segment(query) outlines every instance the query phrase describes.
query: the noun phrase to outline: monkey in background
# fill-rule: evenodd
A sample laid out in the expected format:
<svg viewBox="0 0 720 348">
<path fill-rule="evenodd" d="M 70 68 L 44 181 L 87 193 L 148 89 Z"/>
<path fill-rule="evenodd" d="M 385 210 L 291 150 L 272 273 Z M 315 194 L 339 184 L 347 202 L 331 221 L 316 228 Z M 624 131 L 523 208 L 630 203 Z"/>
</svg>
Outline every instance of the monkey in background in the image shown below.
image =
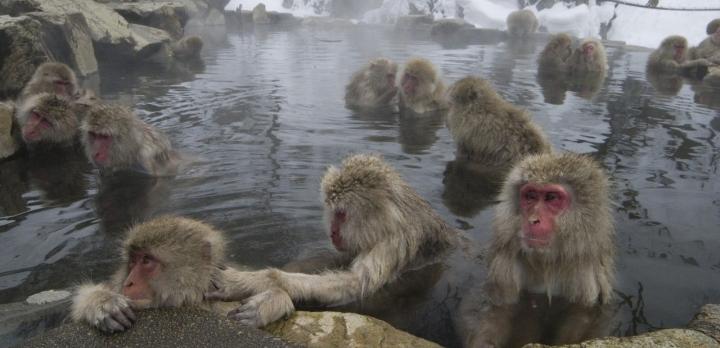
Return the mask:
<svg viewBox="0 0 720 348">
<path fill-rule="evenodd" d="M 179 217 L 163 216 L 135 226 L 129 230 L 122 246 L 122 263 L 110 280 L 99 284 L 88 283 L 80 285 L 76 290 L 71 309 L 71 318 L 78 322 L 84 322 L 106 332 L 118 332 L 128 330 L 136 320 L 135 310 L 161 307 L 198 306 L 213 307 L 203 301 L 203 294 L 214 287 L 213 283 L 222 283 L 220 269 L 225 261 L 225 250 L 226 242 L 222 233 L 199 221 Z"/>
<path fill-rule="evenodd" d="M 661 42 L 660 46 L 649 56 L 647 64 L 647 69 L 649 73 L 663 73 L 676 74 L 693 75 L 691 68 L 706 67 L 715 65 L 708 60 L 703 58 L 688 60 L 687 41 L 685 37 L 674 35 L 666 38 Z"/>
<path fill-rule="evenodd" d="M 76 94 L 78 89 L 78 84 L 76 76 L 72 69 L 63 63 L 55 62 L 47 62 L 38 66 L 30 80 L 21 92 L 18 100 L 20 104 L 31 95 L 42 93 L 51 93 L 70 98 Z"/>
<path fill-rule="evenodd" d="M 552 36 L 540 55 L 538 62 L 538 70 L 540 74 L 555 75 L 562 73 L 564 73 L 567 68 L 569 60 L 573 52 L 572 45 L 572 40 L 571 36 L 565 33 L 560 33 Z"/>
<path fill-rule="evenodd" d="M 74 112 L 71 100 L 66 97 L 49 93 L 41 93 L 32 95 L 25 99 L 18 109 L 17 117 L 24 143 L 32 147 L 38 144 L 49 144 L 65 146 L 71 146 L 75 144 L 79 128 L 79 122 L 77 117 Z"/>
<path fill-rule="evenodd" d="M 584 74 L 593 73 L 604 75 L 606 74 L 607 66 L 607 59 L 604 47 L 599 40 L 591 38 L 586 38 L 580 42 L 580 44 L 573 52 L 568 61 L 568 70 L 570 74 L 575 76 Z"/>
<path fill-rule="evenodd" d="M 526 9 L 514 11 L 508 15 L 506 21 L 508 34 L 512 37 L 527 37 L 536 32 L 539 26 L 539 23 L 533 11 Z"/>
<path fill-rule="evenodd" d="M 174 57 L 180 60 L 197 60 L 201 59 L 200 53 L 203 47 L 203 42 L 201 38 L 197 36 L 190 36 L 188 37 L 184 37 L 172 45 L 172 51 Z"/>
<path fill-rule="evenodd" d="M 81 124 L 81 139 L 88 159 L 104 173 L 120 170 L 133 170 L 153 176 L 171 176 L 175 174 L 179 165 L 180 157 L 173 149 L 168 138 L 163 134 L 137 117 L 132 110 L 125 106 L 109 104 L 97 104 L 90 107 L 85 118 Z"/>
<path fill-rule="evenodd" d="M 533 123 L 526 111 L 518 108 L 502 99 L 486 80 L 477 77 L 466 77 L 452 85 L 449 92 L 450 104 L 447 120 L 448 127 L 457 147 L 457 158 L 464 158 L 499 170 L 507 169 L 524 157 L 530 154 L 548 153 L 552 151 L 552 147 L 542 130 Z"/>
<path fill-rule="evenodd" d="M 400 83 L 399 99 L 401 111 L 408 110 L 418 114 L 445 109 L 447 108 L 447 104 L 444 98 L 445 87 L 432 63 L 426 59 L 416 58 L 408 61 L 404 68 Z"/>
<path fill-rule="evenodd" d="M 697 59 L 704 58 L 711 61 L 715 64 L 720 64 L 720 18 L 717 18 L 708 23 L 706 30 L 708 37 L 701 42 L 698 46 L 691 49 L 690 52 L 690 59 Z"/>
<path fill-rule="evenodd" d="M 461 305 L 460 330 L 464 333 L 467 347 L 517 347 L 533 342 L 556 344 L 576 343 L 603 334 L 607 317 L 605 307 L 611 302 L 614 279 L 615 248 L 613 219 L 611 215 L 607 176 L 598 164 L 587 156 L 566 153 L 562 154 L 542 154 L 528 156 L 514 167 L 508 176 L 502 190 L 493 221 L 493 235 L 488 255 L 488 276 L 480 296 L 465 296 Z M 558 322 L 551 322 L 543 317 L 547 311 L 560 313 Z"/>
<path fill-rule="evenodd" d="M 385 106 L 390 104 L 397 93 L 397 89 L 395 82 L 398 68 L 397 64 L 386 58 L 378 58 L 373 60 L 365 67 L 353 74 L 350 82 L 346 87 L 346 91 L 345 96 L 346 106 L 353 108 L 372 108 Z"/>
<path fill-rule="evenodd" d="M 294 302 L 310 302 L 326 305 L 339 305 L 362 300 L 372 295 L 407 272 L 432 263 L 456 245 L 460 237 L 457 231 L 447 225 L 431 206 L 412 189 L 390 165 L 377 155 L 360 154 L 347 157 L 340 168 L 330 167 L 322 179 L 321 188 L 324 205 L 324 215 L 328 235 L 337 251 L 338 268 L 317 274 L 296 273 L 270 269 L 253 272 L 224 271 L 225 286 L 207 295 L 209 299 L 232 300 L 244 299 L 244 305 L 229 313 L 230 317 L 249 325 L 263 326 L 294 311 Z"/>
<path fill-rule="evenodd" d="M 269 24 L 271 21 L 267 13 L 265 4 L 261 3 L 259 3 L 254 7 L 252 11 L 252 15 L 253 23 L 256 24 Z"/>
</svg>

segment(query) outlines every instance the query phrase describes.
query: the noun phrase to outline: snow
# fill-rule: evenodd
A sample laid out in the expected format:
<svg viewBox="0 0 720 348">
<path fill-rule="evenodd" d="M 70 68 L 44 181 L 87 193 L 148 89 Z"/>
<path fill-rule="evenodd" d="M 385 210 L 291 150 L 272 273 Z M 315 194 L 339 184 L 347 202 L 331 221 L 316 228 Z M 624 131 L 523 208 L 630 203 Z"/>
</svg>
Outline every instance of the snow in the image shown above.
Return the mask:
<svg viewBox="0 0 720 348">
<path fill-rule="evenodd" d="M 588 5 L 570 6 L 560 1 L 551 8 L 539 11 L 533 6 L 528 8 L 536 13 L 540 23 L 551 32 L 566 32 L 578 37 L 600 37 L 601 24 L 613 21 L 606 37 L 611 40 L 624 41 L 629 44 L 654 48 L 667 36 L 678 34 L 685 36 L 692 46 L 706 38 L 705 25 L 713 19 L 720 18 L 720 11 L 668 11 L 633 7 L 605 1 L 599 6 L 595 0 L 590 0 Z M 455 18 L 458 14 L 457 8 L 462 7 L 465 20 L 480 28 L 506 29 L 505 19 L 510 12 L 518 9 L 518 0 L 437 0 L 432 11 L 434 18 Z M 300 17 L 312 15 L 328 15 L 327 6 L 331 1 L 323 0 L 231 0 L 225 10 L 234 11 L 240 4 L 244 10 L 251 10 L 260 2 L 265 3 L 268 11 L 288 12 Z M 410 4 L 427 13 L 431 12 L 427 0 L 384 0 L 380 8 L 366 12 L 361 20 L 370 23 L 392 23 L 400 16 L 408 15 Z M 670 8 L 720 8 L 720 0 L 659 0 L 659 6 Z M 644 5 L 647 0 L 624 0 Z M 283 2 L 292 3 L 291 8 L 283 8 Z"/>
</svg>

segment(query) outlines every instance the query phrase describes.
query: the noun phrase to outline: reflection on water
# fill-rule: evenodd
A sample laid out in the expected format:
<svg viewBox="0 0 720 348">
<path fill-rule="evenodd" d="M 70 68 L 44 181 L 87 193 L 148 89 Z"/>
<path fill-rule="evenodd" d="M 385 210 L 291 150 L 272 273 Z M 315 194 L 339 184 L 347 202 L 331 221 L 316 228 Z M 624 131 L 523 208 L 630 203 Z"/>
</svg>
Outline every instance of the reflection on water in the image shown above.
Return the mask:
<svg viewBox="0 0 720 348">
<path fill-rule="evenodd" d="M 143 119 L 166 132 L 180 150 L 195 160 L 184 173 L 168 181 L 121 178 L 101 181 L 82 159 L 30 162 L 22 158 L 0 163 L 0 303 L 19 301 L 40 290 L 69 287 L 86 278 L 100 279 L 112 272 L 112 264 L 118 260 L 116 246 L 126 224 L 167 212 L 203 219 L 226 231 L 231 238 L 230 257 L 234 262 L 258 266 L 280 266 L 310 251 L 330 247 L 323 229 L 318 187 L 324 170 L 351 152 L 377 152 L 383 154 L 447 221 L 481 244 L 488 241 L 497 177 L 474 172 L 455 159 L 455 147 L 441 117 L 405 118 L 391 111 L 357 112 L 344 108 L 344 87 L 352 73 L 372 58 L 383 55 L 402 63 L 414 55 L 428 58 L 439 67 L 447 84 L 472 73 L 489 79 L 505 99 L 529 110 L 534 120 L 544 128 L 556 148 L 592 154 L 608 168 L 612 181 L 617 223 L 619 316 L 615 334 L 630 334 L 655 328 L 684 325 L 703 302 L 720 302 L 720 235 L 720 187 L 718 179 L 720 148 L 718 144 L 720 93 L 706 86 L 688 84 L 661 88 L 644 74 L 648 52 L 608 47 L 609 71 L 606 80 L 588 86 L 562 85 L 563 91 L 548 94 L 537 78 L 536 58 L 543 45 L 517 45 L 491 42 L 446 49 L 431 41 L 411 40 L 370 30 L 324 32 L 300 29 L 293 32 L 257 31 L 253 34 L 215 35 L 204 52 L 204 67 L 144 67 L 137 72 L 115 67 L 104 69 L 95 84 L 103 98 L 133 105 Z M 423 289 L 383 311 L 366 310 L 420 335 L 454 345 L 450 317 L 469 274 L 483 269 L 457 256 L 441 268 L 425 275 L 432 289 Z"/>
</svg>

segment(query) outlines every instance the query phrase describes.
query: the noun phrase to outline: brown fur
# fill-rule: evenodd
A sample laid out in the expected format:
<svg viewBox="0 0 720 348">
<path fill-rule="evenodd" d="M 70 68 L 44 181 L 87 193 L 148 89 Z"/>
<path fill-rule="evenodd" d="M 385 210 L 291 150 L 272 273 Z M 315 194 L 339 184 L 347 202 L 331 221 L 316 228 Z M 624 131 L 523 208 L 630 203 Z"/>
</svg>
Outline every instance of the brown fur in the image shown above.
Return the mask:
<svg viewBox="0 0 720 348">
<path fill-rule="evenodd" d="M 709 66 L 711 63 L 705 59 L 697 59 L 688 61 L 688 46 L 686 38 L 677 35 L 673 35 L 666 38 L 661 42 L 660 47 L 653 52 L 648 58 L 647 67 L 648 70 L 655 73 L 682 73 L 684 69 L 700 66 Z M 676 58 L 674 45 L 682 45 L 685 49 L 682 56 Z"/>
<path fill-rule="evenodd" d="M 535 33 L 539 25 L 539 23 L 533 11 L 526 9 L 511 12 L 506 19 L 508 34 L 513 37 L 526 37 L 533 33 Z"/>
<path fill-rule="evenodd" d="M 466 77 L 456 82 L 450 89 L 450 98 L 451 106 L 448 116 L 448 127 L 457 145 L 458 157 L 462 157 L 487 166 L 499 168 L 511 166 L 526 155 L 544 153 L 552 151 L 552 147 L 541 129 L 532 122 L 527 112 L 512 105 L 501 98 L 494 90 L 487 81 L 477 77 Z"/>
<path fill-rule="evenodd" d="M 425 200 L 418 195 L 400 176 L 396 171 L 377 155 L 354 155 L 344 160 L 341 168 L 329 167 L 321 183 L 328 235 L 331 233 L 331 223 L 337 211 L 347 212 L 347 220 L 342 226 L 342 236 L 345 248 L 342 252 L 352 261 L 341 269 L 331 270 L 318 274 L 291 273 L 273 269 L 255 272 L 228 271 L 226 287 L 216 294 L 216 298 L 235 299 L 254 295 L 249 301 L 269 289 L 281 295 L 280 303 L 290 298 L 294 301 L 313 301 L 323 304 L 340 304 L 362 300 L 398 278 L 403 272 L 433 261 L 456 243 L 457 232 L 446 224 Z M 238 320 L 253 325 L 264 325 L 291 312 L 295 307 L 277 306 L 275 312 L 260 310 L 252 305 L 245 305 L 236 311 Z M 265 297 L 274 303 L 278 300 Z"/>
<path fill-rule="evenodd" d="M 221 232 L 202 222 L 181 217 L 163 216 L 138 225 L 130 229 L 122 245 L 122 258 L 121 265 L 109 281 L 99 284 L 88 283 L 79 286 L 73 299 L 71 316 L 73 320 L 85 322 L 104 331 L 123 331 L 108 321 L 120 315 L 131 317 L 131 309 L 199 305 L 203 303 L 203 295 L 213 286 L 213 282 L 220 282 L 220 267 L 224 264 L 226 240 Z M 160 261 L 163 267 L 160 275 L 151 281 L 150 285 L 155 291 L 155 298 L 148 303 L 135 303 L 121 294 L 124 283 L 129 274 L 128 259 L 130 252 L 140 250 L 148 252 Z"/>
<path fill-rule="evenodd" d="M 203 47 L 203 42 L 201 38 L 197 36 L 188 36 L 190 37 L 185 37 L 179 40 L 173 45 L 172 50 L 173 54 L 175 58 L 183 60 L 192 59 L 199 59 L 201 51 Z"/>
<path fill-rule="evenodd" d="M 82 134 L 81 139 L 83 143 L 89 160 L 93 160 L 93 150 L 88 132 L 92 132 L 112 136 L 113 142 L 110 152 L 110 163 L 106 166 L 99 169 L 103 171 L 126 170 L 139 170 L 150 175 L 161 176 L 172 175 L 176 173 L 179 160 L 178 154 L 172 149 L 169 139 L 163 134 L 137 117 L 131 109 L 125 106 L 108 104 L 97 104 L 90 107 L 81 125 Z"/>
<path fill-rule="evenodd" d="M 408 109 L 419 114 L 444 109 L 448 106 L 444 99 L 445 87 L 443 83 L 438 76 L 436 69 L 430 61 L 420 58 L 415 58 L 408 61 L 404 68 L 402 76 L 409 75 L 417 77 L 419 86 L 414 95 L 408 95 L 404 92 L 402 87 L 399 88 L 400 102 L 401 109 Z"/>
<path fill-rule="evenodd" d="M 30 96 L 22 103 L 18 109 L 18 123 L 23 130 L 32 112 L 35 112 L 39 114 L 51 123 L 52 127 L 44 131 L 38 139 L 33 140 L 26 138 L 23 133 L 23 140 L 26 144 L 31 145 L 41 143 L 62 145 L 66 146 L 74 144 L 79 130 L 79 122 L 73 110 L 72 103 L 68 98 L 48 93 L 41 93 Z"/>
<path fill-rule="evenodd" d="M 348 107 L 369 108 L 378 107 L 390 104 L 397 92 L 397 88 L 394 84 L 398 69 L 397 64 L 388 59 L 382 58 L 378 58 L 373 60 L 365 67 L 353 74 L 351 81 L 346 87 L 345 101 Z M 389 81 L 389 75 L 392 75 L 392 81 Z"/>
<path fill-rule="evenodd" d="M 553 36 L 547 44 L 541 54 L 538 60 L 539 70 L 541 74 L 545 72 L 549 74 L 555 75 L 559 72 L 563 72 L 567 67 L 569 59 L 572 54 L 572 39 L 569 34 L 561 33 Z"/>
<path fill-rule="evenodd" d="M 11 101 L 4 102 L 0 102 L 0 160 L 7 158 L 14 154 L 19 150 L 20 146 L 19 130 L 15 117 L 16 109 L 15 104 Z"/>
<path fill-rule="evenodd" d="M 268 15 L 266 9 L 266 7 L 262 2 L 254 7 L 252 11 L 252 15 L 253 23 L 256 24 L 268 24 L 270 23 L 270 19 Z"/>
<path fill-rule="evenodd" d="M 477 323 L 468 325 L 471 329 L 468 346 L 487 344 L 503 347 L 507 345 L 513 320 L 520 320 L 515 317 L 519 301 L 526 296 L 545 295 L 548 301 L 547 305 L 551 307 L 560 300 L 568 303 L 582 313 L 595 317 L 602 314 L 599 308 L 610 303 L 614 278 L 614 259 L 615 253 L 613 220 L 611 215 L 607 176 L 596 162 L 583 155 L 566 153 L 534 155 L 527 157 L 512 170 L 505 183 L 496 209 L 493 224 L 493 235 L 488 255 L 489 265 L 488 277 L 484 289 L 490 301 L 481 305 L 484 309 L 478 314 L 479 308 L 465 308 L 465 319 L 474 318 Z M 570 208 L 556 219 L 555 237 L 547 249 L 540 250 L 523 248 L 519 236 L 523 220 L 519 212 L 519 190 L 526 183 L 563 185 L 572 195 Z M 575 333 L 562 331 L 554 336 L 556 340 L 554 344 L 573 343 L 586 338 L 590 332 L 582 322 L 577 324 L 585 330 Z"/>
<path fill-rule="evenodd" d="M 62 63 L 54 62 L 47 62 L 38 66 L 30 80 L 22 91 L 19 98 L 20 103 L 25 99 L 32 95 L 40 93 L 57 93 L 55 86 L 55 81 L 60 80 L 66 81 L 70 83 L 68 92 L 63 96 L 70 97 L 74 96 L 78 88 L 78 84 L 76 76 L 72 69 L 68 66 Z"/>
<path fill-rule="evenodd" d="M 588 73 L 599 73 L 605 75 L 607 68 L 607 59 L 604 47 L 599 40 L 591 38 L 586 38 L 580 42 L 580 44 L 574 51 L 569 60 L 568 69 L 571 74 L 576 75 Z M 594 45 L 594 51 L 592 56 L 588 59 L 583 53 L 582 49 L 584 45 L 588 43 Z"/>
<path fill-rule="evenodd" d="M 706 27 L 706 33 L 709 35 L 711 35 L 717 31 L 717 30 L 720 26 L 720 17 L 709 22 L 707 26 Z"/>
</svg>

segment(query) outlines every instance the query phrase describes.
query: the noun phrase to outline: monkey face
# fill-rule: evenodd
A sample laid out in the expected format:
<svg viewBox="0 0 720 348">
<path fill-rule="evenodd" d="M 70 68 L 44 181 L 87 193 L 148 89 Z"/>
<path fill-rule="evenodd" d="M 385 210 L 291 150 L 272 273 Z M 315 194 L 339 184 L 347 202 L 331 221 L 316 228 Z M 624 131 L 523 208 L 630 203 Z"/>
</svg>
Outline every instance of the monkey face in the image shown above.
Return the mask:
<svg viewBox="0 0 720 348">
<path fill-rule="evenodd" d="M 30 114 L 26 122 L 22 128 L 22 136 L 24 141 L 28 143 L 33 143 L 42 140 L 43 136 L 53 128 L 53 124 L 46 115 L 34 109 Z"/>
<path fill-rule="evenodd" d="M 519 191 L 519 204 L 522 216 L 521 240 L 523 248 L 528 249 L 543 249 L 551 246 L 556 230 L 556 217 L 560 214 L 567 210 L 570 204 L 570 196 L 568 192 L 562 185 L 554 184 L 548 184 L 540 185 L 529 183 L 522 186 Z"/>
<path fill-rule="evenodd" d="M 595 44 L 591 42 L 582 45 L 582 52 L 586 60 L 591 61 L 594 59 L 594 54 L 596 50 Z"/>
<path fill-rule="evenodd" d="M 157 278 L 162 270 L 162 264 L 152 255 L 148 251 L 141 250 L 139 251 L 134 251 L 129 254 L 128 267 L 128 275 L 123 284 L 122 294 L 135 302 L 139 306 L 147 307 L 153 302 L 155 302 L 155 292 L 151 281 Z"/>
<path fill-rule="evenodd" d="M 677 42 L 672 45 L 673 49 L 673 57 L 677 62 L 681 62 L 684 61 L 685 55 L 686 45 L 681 42 Z"/>
<path fill-rule="evenodd" d="M 718 26 L 718 27 L 715 31 L 711 36 L 711 40 L 714 44 L 719 45 L 720 45 L 720 26 Z"/>
<path fill-rule="evenodd" d="M 419 83 L 419 79 L 415 76 L 407 73 L 402 76 L 401 85 L 403 93 L 409 96 L 416 96 L 417 90 Z"/>
<path fill-rule="evenodd" d="M 98 166 L 103 167 L 108 166 L 111 162 L 111 151 L 113 143 L 113 138 L 111 135 L 88 131 L 87 134 L 87 139 L 90 146 L 91 154 L 91 158 L 94 163 Z"/>
<path fill-rule="evenodd" d="M 342 226 L 346 223 L 347 219 L 347 211 L 340 209 L 335 209 L 332 213 L 330 228 L 330 237 L 333 244 L 338 251 L 343 251 L 346 249 L 345 242 L 342 235 Z"/>
</svg>

